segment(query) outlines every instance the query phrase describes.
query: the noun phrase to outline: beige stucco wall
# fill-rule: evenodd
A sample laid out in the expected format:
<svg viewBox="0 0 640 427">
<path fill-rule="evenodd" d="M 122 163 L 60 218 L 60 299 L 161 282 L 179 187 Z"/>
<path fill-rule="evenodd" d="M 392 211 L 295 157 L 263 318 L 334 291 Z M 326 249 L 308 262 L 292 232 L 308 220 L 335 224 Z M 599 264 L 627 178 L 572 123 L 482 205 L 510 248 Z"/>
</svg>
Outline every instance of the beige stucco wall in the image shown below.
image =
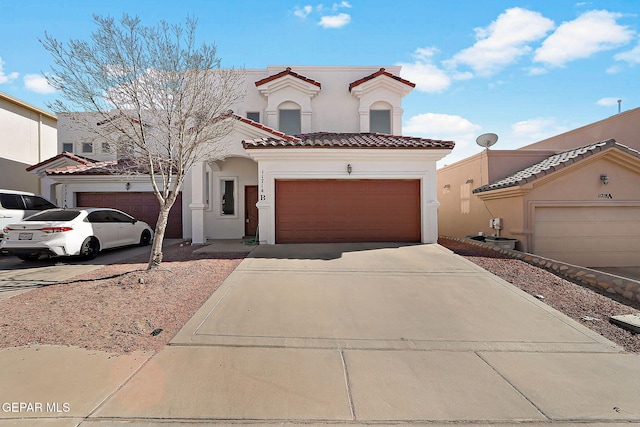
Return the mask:
<svg viewBox="0 0 640 427">
<path fill-rule="evenodd" d="M 636 108 L 610 117 L 605 119 L 570 131 L 538 142 L 524 147 L 521 149 L 554 149 L 559 152 L 586 145 L 595 142 L 613 138 L 619 143 L 627 146 L 636 150 L 640 150 L 640 139 L 638 135 L 640 119 L 640 108 Z"/>
<path fill-rule="evenodd" d="M 0 188 L 5 188 L 39 193 L 39 179 L 26 171 L 26 167 L 33 165 L 56 155 L 57 151 L 57 120 L 55 115 L 0 92 L 0 159 L 5 159 L 0 170 Z"/>
<path fill-rule="evenodd" d="M 468 235 L 476 235 L 480 232 L 490 235 L 497 232 L 489 227 L 489 219 L 494 218 L 502 218 L 504 226 L 499 235 L 510 236 L 517 233 L 522 229 L 522 200 L 511 199 L 499 201 L 484 201 L 471 192 L 477 188 L 514 173 L 549 156 L 553 152 L 545 151 L 518 152 L 511 150 L 486 150 L 473 156 L 438 170 L 437 175 L 438 179 L 437 188 L 440 205 L 439 212 L 439 235 L 461 237 Z"/>
<path fill-rule="evenodd" d="M 32 192 L 38 194 L 40 193 L 40 189 L 39 180 L 37 176 L 26 172 L 26 168 L 30 165 L 21 162 L 0 158 L 0 189 L 6 189 Z M 46 193 L 44 196 L 48 198 L 51 196 Z"/>
</svg>

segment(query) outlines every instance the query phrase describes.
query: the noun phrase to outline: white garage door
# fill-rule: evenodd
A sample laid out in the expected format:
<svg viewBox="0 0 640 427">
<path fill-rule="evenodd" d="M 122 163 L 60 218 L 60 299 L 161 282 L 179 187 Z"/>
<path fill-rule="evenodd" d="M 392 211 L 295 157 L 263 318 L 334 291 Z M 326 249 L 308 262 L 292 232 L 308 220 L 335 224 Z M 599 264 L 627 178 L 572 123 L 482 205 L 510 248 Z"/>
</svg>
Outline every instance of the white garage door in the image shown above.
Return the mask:
<svg viewBox="0 0 640 427">
<path fill-rule="evenodd" d="M 534 247 L 533 252 L 542 256 L 586 267 L 615 267 L 640 265 L 640 207 L 547 207 L 535 209 Z"/>
</svg>

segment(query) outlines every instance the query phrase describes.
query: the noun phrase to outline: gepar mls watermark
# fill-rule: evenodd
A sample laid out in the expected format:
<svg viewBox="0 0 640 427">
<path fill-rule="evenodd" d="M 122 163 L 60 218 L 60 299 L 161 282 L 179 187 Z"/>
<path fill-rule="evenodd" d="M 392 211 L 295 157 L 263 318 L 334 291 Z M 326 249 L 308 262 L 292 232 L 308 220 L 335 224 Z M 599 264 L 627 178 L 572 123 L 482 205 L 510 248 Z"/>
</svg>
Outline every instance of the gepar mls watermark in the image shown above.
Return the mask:
<svg viewBox="0 0 640 427">
<path fill-rule="evenodd" d="M 69 413 L 71 409 L 69 402 L 3 402 L 1 407 L 3 413 Z"/>
</svg>

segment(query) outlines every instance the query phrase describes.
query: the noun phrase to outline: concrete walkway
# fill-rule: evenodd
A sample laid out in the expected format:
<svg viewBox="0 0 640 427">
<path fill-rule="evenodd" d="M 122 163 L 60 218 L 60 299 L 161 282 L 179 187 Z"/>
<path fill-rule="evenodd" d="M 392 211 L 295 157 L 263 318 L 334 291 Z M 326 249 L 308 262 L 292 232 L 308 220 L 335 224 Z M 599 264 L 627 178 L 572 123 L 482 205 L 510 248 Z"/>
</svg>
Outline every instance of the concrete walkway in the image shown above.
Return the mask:
<svg viewBox="0 0 640 427">
<path fill-rule="evenodd" d="M 629 425 L 640 421 L 640 356 L 624 353 L 612 343 L 527 294 L 438 245 L 392 246 L 346 244 L 342 245 L 281 245 L 256 247 L 162 352 L 154 356 L 136 354 L 107 360 L 102 353 L 81 356 L 81 350 L 48 348 L 0 350 L 1 402 L 68 402 L 69 411 L 62 413 L 0 413 L 7 425 L 43 425 L 122 426 L 303 423 L 308 424 L 393 424 L 534 425 Z M 8 367 L 22 360 L 22 373 L 11 375 Z M 47 356 L 66 353 L 51 363 Z"/>
</svg>

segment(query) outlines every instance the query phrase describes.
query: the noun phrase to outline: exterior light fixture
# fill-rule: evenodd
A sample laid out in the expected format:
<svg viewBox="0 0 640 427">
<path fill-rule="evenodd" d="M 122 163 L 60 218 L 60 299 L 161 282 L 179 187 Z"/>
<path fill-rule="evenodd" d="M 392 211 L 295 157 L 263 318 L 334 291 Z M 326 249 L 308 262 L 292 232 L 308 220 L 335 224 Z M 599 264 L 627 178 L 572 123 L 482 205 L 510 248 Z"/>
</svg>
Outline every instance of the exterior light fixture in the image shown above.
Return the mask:
<svg viewBox="0 0 640 427">
<path fill-rule="evenodd" d="M 352 168 L 351 164 L 348 164 L 347 167 L 347 171 L 349 175 L 352 173 Z"/>
<path fill-rule="evenodd" d="M 131 185 L 128 181 L 125 185 L 125 189 L 128 191 L 130 189 Z"/>
<path fill-rule="evenodd" d="M 608 184 L 610 179 L 608 175 L 606 174 L 601 174 L 600 177 L 601 182 L 605 185 L 607 185 Z"/>
<path fill-rule="evenodd" d="M 448 189 L 450 188 L 450 184 L 445 184 L 443 187 L 443 188 Z"/>
<path fill-rule="evenodd" d="M 468 184 L 470 184 L 474 182 L 475 181 L 471 178 L 469 179 L 467 179 L 465 183 Z"/>
</svg>

